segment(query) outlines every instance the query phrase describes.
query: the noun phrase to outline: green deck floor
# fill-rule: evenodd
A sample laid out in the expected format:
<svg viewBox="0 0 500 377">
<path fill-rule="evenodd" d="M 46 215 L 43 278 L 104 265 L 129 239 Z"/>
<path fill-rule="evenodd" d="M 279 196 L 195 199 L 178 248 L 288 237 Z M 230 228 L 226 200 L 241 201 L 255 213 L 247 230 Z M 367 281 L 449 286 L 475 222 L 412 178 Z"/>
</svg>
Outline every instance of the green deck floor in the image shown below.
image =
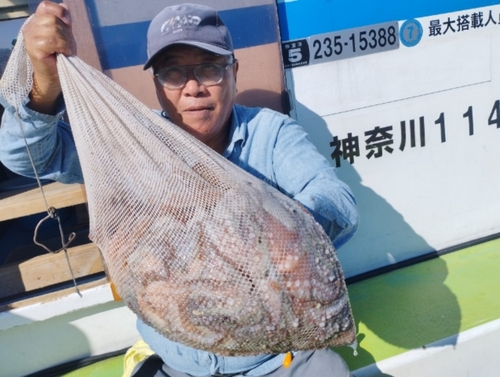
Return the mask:
<svg viewBox="0 0 500 377">
<path fill-rule="evenodd" d="M 349 286 L 349 292 L 354 316 L 357 323 L 359 348 L 356 358 L 350 348 L 337 349 L 353 370 L 404 352 L 413 349 L 426 346 L 438 340 L 454 336 L 458 333 L 500 318 L 500 238 L 444 255 L 444 256 L 378 276 Z"/>
<path fill-rule="evenodd" d="M 354 316 L 356 320 L 358 332 L 358 356 L 353 356 L 353 350 L 347 347 L 336 349 L 344 358 L 353 370 L 387 358 L 401 354 L 408 350 L 426 346 L 438 340 L 454 336 L 458 333 L 500 318 L 500 239 L 491 241 L 457 251 L 437 258 L 353 284 L 348 287 Z M 118 356 L 88 366 L 64 375 L 66 377 L 121 377 L 123 356 Z"/>
<path fill-rule="evenodd" d="M 71 372 L 63 375 L 60 377 L 121 377 L 123 370 L 123 355 L 120 355 L 106 359 Z"/>
</svg>

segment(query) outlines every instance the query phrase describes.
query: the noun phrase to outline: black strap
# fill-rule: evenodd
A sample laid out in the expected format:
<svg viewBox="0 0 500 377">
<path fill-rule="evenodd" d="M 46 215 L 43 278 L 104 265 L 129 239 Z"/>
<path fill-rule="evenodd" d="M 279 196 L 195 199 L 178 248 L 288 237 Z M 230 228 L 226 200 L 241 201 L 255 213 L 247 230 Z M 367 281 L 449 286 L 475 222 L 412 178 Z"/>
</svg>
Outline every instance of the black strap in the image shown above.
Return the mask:
<svg viewBox="0 0 500 377">
<path fill-rule="evenodd" d="M 163 361 L 158 355 L 154 354 L 146 359 L 135 373 L 133 373 L 132 377 L 154 377 L 158 371 L 162 369 Z"/>
</svg>

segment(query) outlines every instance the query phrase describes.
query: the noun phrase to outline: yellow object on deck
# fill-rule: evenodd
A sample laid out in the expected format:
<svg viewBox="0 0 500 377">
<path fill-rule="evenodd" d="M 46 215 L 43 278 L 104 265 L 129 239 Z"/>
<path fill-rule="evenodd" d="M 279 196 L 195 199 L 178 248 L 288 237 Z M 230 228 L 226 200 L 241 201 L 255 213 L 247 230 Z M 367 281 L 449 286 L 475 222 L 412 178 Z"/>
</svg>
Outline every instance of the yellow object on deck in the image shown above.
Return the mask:
<svg viewBox="0 0 500 377">
<path fill-rule="evenodd" d="M 121 296 L 117 292 L 115 284 L 111 281 L 110 282 L 110 286 L 114 301 L 120 301 L 122 300 Z"/>
<path fill-rule="evenodd" d="M 130 377 L 136 365 L 143 361 L 150 356 L 154 354 L 154 353 L 148 345 L 143 340 L 139 340 L 125 353 L 123 364 L 124 368 L 122 377 Z"/>
</svg>

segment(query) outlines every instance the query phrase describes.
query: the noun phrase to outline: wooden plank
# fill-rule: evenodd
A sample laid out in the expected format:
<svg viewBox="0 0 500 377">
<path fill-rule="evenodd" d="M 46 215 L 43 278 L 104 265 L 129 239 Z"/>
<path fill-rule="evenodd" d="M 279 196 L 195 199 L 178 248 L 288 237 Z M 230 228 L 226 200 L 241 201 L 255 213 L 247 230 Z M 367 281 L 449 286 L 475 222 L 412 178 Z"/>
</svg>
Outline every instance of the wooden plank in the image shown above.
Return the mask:
<svg viewBox="0 0 500 377">
<path fill-rule="evenodd" d="M 6 311 L 31 305 L 40 304 L 47 302 L 53 301 L 57 299 L 65 297 L 75 292 L 75 288 L 67 288 L 52 292 L 46 293 L 40 296 L 32 297 L 16 301 L 8 304 L 0 305 L 0 313 Z M 93 281 L 79 285 L 80 290 L 84 295 L 86 289 L 89 289 L 103 285 L 107 285 L 108 281 L 106 277 L 104 277 Z"/>
<path fill-rule="evenodd" d="M 0 268 L 0 298 L 34 290 L 63 282 L 73 280 L 70 271 L 64 251 L 54 254 L 50 253 L 35 257 L 19 264 L 11 264 Z M 103 271 L 103 265 L 100 252 L 95 244 L 90 243 L 68 249 L 68 254 L 72 270 L 75 278 L 86 276 Z"/>
<path fill-rule="evenodd" d="M 9 20 L 9 19 L 25 17 L 29 16 L 30 12 L 28 2 L 27 0 L 0 0 L 0 21 L 5 20 Z"/>
<path fill-rule="evenodd" d="M 19 7 L 24 7 L 28 8 L 28 1 L 26 0 L 0 0 L 0 8 Z"/>
<path fill-rule="evenodd" d="M 29 15 L 29 11 L 28 9 L 24 10 L 18 10 L 17 8 L 10 10 L 1 10 L 0 13 L 0 21 L 4 21 L 14 19 L 26 17 L 30 16 Z"/>
<path fill-rule="evenodd" d="M 43 212 L 47 210 L 40 187 L 23 192 L 9 192 L 0 194 L 0 221 L 3 221 Z M 86 203 L 86 194 L 84 184 L 64 184 L 56 182 L 42 186 L 49 207 L 62 208 L 79 204 Z"/>
</svg>

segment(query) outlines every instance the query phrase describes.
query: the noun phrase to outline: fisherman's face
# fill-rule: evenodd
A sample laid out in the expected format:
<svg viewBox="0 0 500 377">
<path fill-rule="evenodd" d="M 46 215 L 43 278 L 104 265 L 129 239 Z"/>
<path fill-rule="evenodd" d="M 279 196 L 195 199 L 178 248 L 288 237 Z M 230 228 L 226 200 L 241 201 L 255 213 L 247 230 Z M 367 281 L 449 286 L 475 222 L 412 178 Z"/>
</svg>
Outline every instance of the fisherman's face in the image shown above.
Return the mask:
<svg viewBox="0 0 500 377">
<path fill-rule="evenodd" d="M 236 77 L 239 63 L 235 61 L 225 69 L 220 83 L 208 86 L 198 82 L 193 72 L 194 66 L 206 63 L 214 63 L 225 66 L 231 58 L 213 54 L 201 49 L 186 45 L 175 45 L 166 50 L 153 64 L 153 69 L 156 75 L 163 69 L 174 66 L 186 67 L 188 73 L 185 85 L 180 88 L 166 88 L 155 75 L 154 80 L 158 98 L 161 105 L 173 123 L 182 128 L 221 154 L 228 143 L 230 120 L 231 114 L 236 95 Z"/>
</svg>

